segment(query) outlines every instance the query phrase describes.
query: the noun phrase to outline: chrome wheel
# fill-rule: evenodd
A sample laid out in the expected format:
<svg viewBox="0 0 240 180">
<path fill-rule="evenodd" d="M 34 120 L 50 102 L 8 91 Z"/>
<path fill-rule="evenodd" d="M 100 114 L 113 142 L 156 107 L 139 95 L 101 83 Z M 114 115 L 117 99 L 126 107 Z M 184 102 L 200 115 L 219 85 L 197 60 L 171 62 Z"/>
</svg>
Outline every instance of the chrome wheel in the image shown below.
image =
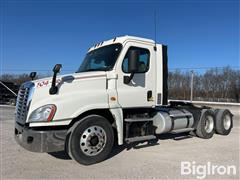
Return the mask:
<svg viewBox="0 0 240 180">
<path fill-rule="evenodd" d="M 80 141 L 80 147 L 82 151 L 85 155 L 92 156 L 94 156 L 98 154 L 102 151 L 105 146 L 107 138 L 106 135 L 106 131 L 105 133 L 104 129 L 99 126 L 91 126 L 85 130 L 81 136 Z"/>
<path fill-rule="evenodd" d="M 214 120 L 212 116 L 206 116 L 205 129 L 205 130 L 207 133 L 211 133 L 214 127 Z"/>
<path fill-rule="evenodd" d="M 227 114 L 226 116 L 225 114 L 223 121 L 223 125 L 225 129 L 225 130 L 229 130 L 229 129 L 231 126 L 231 118 L 229 114 Z"/>
</svg>

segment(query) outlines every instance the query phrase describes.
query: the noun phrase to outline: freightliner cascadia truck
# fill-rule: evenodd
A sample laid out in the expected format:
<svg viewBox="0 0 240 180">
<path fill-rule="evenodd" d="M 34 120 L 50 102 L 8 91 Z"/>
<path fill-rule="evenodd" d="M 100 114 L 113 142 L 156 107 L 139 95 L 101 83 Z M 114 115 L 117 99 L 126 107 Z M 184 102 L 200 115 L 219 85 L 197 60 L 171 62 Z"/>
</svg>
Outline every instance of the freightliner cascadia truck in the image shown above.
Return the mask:
<svg viewBox="0 0 240 180">
<path fill-rule="evenodd" d="M 209 107 L 198 107 L 190 103 L 172 101 L 168 103 L 168 65 L 167 46 L 155 43 L 153 40 L 130 36 L 122 36 L 96 44 L 88 50 L 85 58 L 76 73 L 64 75 L 58 75 L 62 66 L 57 63 L 53 69 L 53 76 L 48 78 L 29 81 L 21 85 L 18 95 L 15 116 L 15 139 L 21 146 L 30 151 L 37 152 L 55 152 L 65 150 L 71 158 L 84 165 L 88 165 L 100 162 L 106 159 L 109 155 L 113 147 L 114 141 L 119 145 L 126 143 L 147 142 L 156 139 L 159 134 L 168 133 L 189 133 L 205 139 L 211 138 L 215 133 L 223 135 L 228 135 L 232 128 L 232 113 L 226 109 L 213 109 Z"/>
</svg>

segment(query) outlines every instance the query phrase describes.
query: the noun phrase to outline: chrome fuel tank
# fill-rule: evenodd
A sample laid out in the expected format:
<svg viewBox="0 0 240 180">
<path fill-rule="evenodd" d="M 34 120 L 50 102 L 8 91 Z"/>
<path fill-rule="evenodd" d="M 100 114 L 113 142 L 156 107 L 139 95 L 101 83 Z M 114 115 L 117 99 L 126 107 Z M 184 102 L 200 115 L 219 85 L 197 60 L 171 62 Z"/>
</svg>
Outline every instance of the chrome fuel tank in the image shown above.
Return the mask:
<svg viewBox="0 0 240 180">
<path fill-rule="evenodd" d="M 182 129 L 190 128 L 192 127 L 194 123 L 194 119 L 192 114 L 188 111 L 184 109 L 168 108 L 169 109 L 162 108 L 164 109 L 158 109 L 156 113 L 153 118 L 153 124 L 156 128 L 155 132 L 156 134 L 160 134 L 169 132 Z"/>
</svg>

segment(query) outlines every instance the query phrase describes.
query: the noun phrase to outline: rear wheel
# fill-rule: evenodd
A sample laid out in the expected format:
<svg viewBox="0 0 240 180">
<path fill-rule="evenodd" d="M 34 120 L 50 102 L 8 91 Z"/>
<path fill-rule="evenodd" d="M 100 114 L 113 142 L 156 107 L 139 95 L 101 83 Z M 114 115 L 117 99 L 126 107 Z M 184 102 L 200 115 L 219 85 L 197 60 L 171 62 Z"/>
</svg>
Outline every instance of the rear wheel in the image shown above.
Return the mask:
<svg viewBox="0 0 240 180">
<path fill-rule="evenodd" d="M 113 130 L 111 125 L 104 117 L 96 115 L 90 115 L 81 120 L 82 121 L 78 124 L 76 126 L 73 130 L 70 136 L 68 146 L 68 151 L 72 158 L 81 164 L 86 165 L 94 164 L 102 161 L 106 159 L 110 153 L 111 152 L 114 140 L 114 135 Z"/>
<path fill-rule="evenodd" d="M 202 114 L 197 126 L 196 133 L 197 136 L 201 138 L 208 139 L 212 137 L 214 133 L 214 128 L 215 117 L 214 112 L 208 109 L 204 109 L 202 112 Z"/>
<path fill-rule="evenodd" d="M 215 111 L 216 121 L 215 120 L 216 128 L 216 132 L 219 134 L 224 135 L 228 135 L 230 133 L 233 126 L 232 117 L 232 115 L 230 111 L 226 109 L 219 109 Z"/>
</svg>

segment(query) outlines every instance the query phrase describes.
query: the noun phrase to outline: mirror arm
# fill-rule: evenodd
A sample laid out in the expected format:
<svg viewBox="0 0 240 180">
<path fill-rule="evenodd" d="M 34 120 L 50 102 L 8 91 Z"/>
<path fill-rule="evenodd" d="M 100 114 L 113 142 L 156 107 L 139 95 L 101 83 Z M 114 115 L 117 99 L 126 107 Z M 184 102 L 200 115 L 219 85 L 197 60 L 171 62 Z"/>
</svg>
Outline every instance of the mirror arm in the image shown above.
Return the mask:
<svg viewBox="0 0 240 180">
<path fill-rule="evenodd" d="M 53 69 L 53 75 L 51 87 L 49 90 L 49 94 L 52 95 L 56 94 L 58 91 L 58 86 L 57 88 L 56 83 L 57 73 L 59 73 L 62 67 L 62 65 L 60 64 L 56 64 Z"/>
<path fill-rule="evenodd" d="M 135 73 L 132 72 L 130 75 L 131 76 L 124 76 L 124 84 L 129 84 L 130 82 L 133 78 Z"/>
<path fill-rule="evenodd" d="M 129 80 L 129 84 L 130 82 L 133 78 L 135 73 L 132 72 L 130 75 Z"/>
<path fill-rule="evenodd" d="M 56 80 L 57 74 L 58 73 L 54 72 L 52 80 L 52 84 L 50 89 L 49 92 L 50 95 L 56 94 L 58 91 L 58 87 L 56 85 Z"/>
</svg>

